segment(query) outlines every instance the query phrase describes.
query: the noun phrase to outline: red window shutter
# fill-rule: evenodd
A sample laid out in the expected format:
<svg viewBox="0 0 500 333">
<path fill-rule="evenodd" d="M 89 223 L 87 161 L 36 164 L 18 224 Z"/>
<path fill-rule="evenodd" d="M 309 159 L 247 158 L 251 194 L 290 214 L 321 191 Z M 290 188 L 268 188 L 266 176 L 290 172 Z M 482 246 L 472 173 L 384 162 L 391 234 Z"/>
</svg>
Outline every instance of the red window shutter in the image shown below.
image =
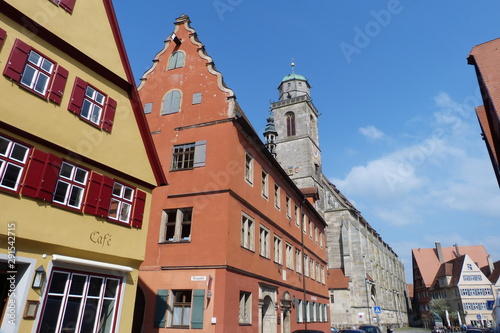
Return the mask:
<svg viewBox="0 0 500 333">
<path fill-rule="evenodd" d="M 136 194 L 134 200 L 134 207 L 132 217 L 132 226 L 137 228 L 141 228 L 142 226 L 145 207 L 146 193 L 137 189 L 136 190 Z"/>
<path fill-rule="evenodd" d="M 103 176 L 103 180 L 100 193 L 98 211 L 97 210 L 97 215 L 107 218 L 108 217 L 109 207 L 110 206 L 114 181 L 111 177 Z"/>
<path fill-rule="evenodd" d="M 60 6 L 61 7 L 71 14 L 75 5 L 76 0 L 60 0 L 59 4 Z"/>
<path fill-rule="evenodd" d="M 54 79 L 52 85 L 49 96 L 49 100 L 52 101 L 57 104 L 60 104 L 64 91 L 68 75 L 68 71 L 64 68 L 62 66 L 58 66 L 58 67 L 54 75 Z"/>
<path fill-rule="evenodd" d="M 100 194 L 104 176 L 94 172 L 92 172 L 89 181 L 89 185 L 85 202 L 84 208 L 84 212 L 88 214 L 97 215 L 99 206 L 100 198 Z"/>
<path fill-rule="evenodd" d="M 6 37 L 6 31 L 0 28 L 0 49 Z"/>
<path fill-rule="evenodd" d="M 86 89 L 88 85 L 89 84 L 85 81 L 78 77 L 75 80 L 75 82 L 68 107 L 68 110 L 79 115 L 80 115 L 81 109 L 84 99 Z"/>
<path fill-rule="evenodd" d="M 110 133 L 111 133 L 111 131 L 115 115 L 115 114 L 117 103 L 114 99 L 110 98 L 108 98 L 107 105 L 106 103 L 102 129 Z"/>
<path fill-rule="evenodd" d="M 45 169 L 47 162 L 49 154 L 33 148 L 29 163 L 27 166 L 26 174 L 23 182 L 21 191 L 22 195 L 24 195 L 35 198 L 38 197 L 38 193 L 42 179 L 43 173 Z"/>
<path fill-rule="evenodd" d="M 45 169 L 40 186 L 40 190 L 37 197 L 45 201 L 51 202 L 53 197 L 53 193 L 59 176 L 59 172 L 62 164 L 62 158 L 56 156 L 51 154 L 49 154 L 48 158 L 48 162 Z"/>
<path fill-rule="evenodd" d="M 19 82 L 21 78 L 23 72 L 28 59 L 29 54 L 31 50 L 30 46 L 18 39 L 16 39 L 15 43 L 8 60 L 3 74 L 17 82 Z"/>
</svg>

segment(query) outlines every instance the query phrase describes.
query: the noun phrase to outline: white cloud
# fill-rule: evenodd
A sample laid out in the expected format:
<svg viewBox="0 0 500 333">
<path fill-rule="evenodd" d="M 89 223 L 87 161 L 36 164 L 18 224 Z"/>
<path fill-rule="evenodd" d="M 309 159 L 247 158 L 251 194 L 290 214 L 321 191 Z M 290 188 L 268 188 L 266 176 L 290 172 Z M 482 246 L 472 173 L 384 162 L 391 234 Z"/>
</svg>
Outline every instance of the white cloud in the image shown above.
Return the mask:
<svg viewBox="0 0 500 333">
<path fill-rule="evenodd" d="M 359 128 L 359 132 L 369 139 L 379 139 L 384 137 L 384 133 L 375 127 L 371 125 L 368 126 Z"/>
</svg>

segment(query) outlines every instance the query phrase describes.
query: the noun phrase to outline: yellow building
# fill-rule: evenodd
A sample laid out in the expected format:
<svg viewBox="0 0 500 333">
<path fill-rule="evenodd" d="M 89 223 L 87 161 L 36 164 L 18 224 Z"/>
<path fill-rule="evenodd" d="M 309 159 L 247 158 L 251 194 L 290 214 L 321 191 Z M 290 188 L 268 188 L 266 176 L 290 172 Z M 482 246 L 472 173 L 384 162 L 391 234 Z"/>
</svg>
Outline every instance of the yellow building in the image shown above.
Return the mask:
<svg viewBox="0 0 500 333">
<path fill-rule="evenodd" d="M 166 182 L 153 146 L 121 38 L 111 0 L 0 0 L 0 110 L 0 332 L 131 332 L 139 266 L 144 256 L 152 188 Z"/>
</svg>

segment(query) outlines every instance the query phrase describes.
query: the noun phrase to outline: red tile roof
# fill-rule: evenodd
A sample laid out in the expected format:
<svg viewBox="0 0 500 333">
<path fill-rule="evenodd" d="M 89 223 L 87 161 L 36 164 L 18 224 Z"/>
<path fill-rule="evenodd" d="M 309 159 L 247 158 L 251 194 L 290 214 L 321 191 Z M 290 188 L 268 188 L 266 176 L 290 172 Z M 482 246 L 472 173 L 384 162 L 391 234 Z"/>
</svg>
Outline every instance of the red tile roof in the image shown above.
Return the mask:
<svg viewBox="0 0 500 333">
<path fill-rule="evenodd" d="M 348 288 L 349 278 L 345 276 L 344 271 L 341 269 L 329 269 L 328 272 L 328 277 L 327 281 L 328 285 L 328 289 L 346 289 Z"/>
<path fill-rule="evenodd" d="M 489 264 L 487 260 L 488 254 L 483 245 L 478 245 L 476 246 L 464 246 L 442 247 L 443 258 L 443 262 L 439 262 L 438 256 L 435 248 L 416 249 L 412 249 L 412 255 L 419 269 L 426 287 L 431 287 L 432 284 L 437 273 L 440 268 L 442 263 L 446 262 L 465 254 L 469 255 L 475 263 L 476 262 L 478 267 L 483 267 Z M 456 252 L 458 247 L 458 253 Z"/>
</svg>

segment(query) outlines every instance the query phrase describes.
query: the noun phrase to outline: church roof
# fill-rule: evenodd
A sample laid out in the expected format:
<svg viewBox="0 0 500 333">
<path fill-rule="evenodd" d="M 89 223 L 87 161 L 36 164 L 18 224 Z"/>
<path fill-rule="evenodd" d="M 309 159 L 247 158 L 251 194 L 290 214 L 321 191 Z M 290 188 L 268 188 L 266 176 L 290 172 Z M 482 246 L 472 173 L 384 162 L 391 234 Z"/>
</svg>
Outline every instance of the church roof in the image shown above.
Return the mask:
<svg viewBox="0 0 500 333">
<path fill-rule="evenodd" d="M 281 82 L 284 82 L 294 80 L 300 80 L 307 81 L 307 80 L 304 76 L 294 73 L 293 73 L 284 77 Z"/>
</svg>

